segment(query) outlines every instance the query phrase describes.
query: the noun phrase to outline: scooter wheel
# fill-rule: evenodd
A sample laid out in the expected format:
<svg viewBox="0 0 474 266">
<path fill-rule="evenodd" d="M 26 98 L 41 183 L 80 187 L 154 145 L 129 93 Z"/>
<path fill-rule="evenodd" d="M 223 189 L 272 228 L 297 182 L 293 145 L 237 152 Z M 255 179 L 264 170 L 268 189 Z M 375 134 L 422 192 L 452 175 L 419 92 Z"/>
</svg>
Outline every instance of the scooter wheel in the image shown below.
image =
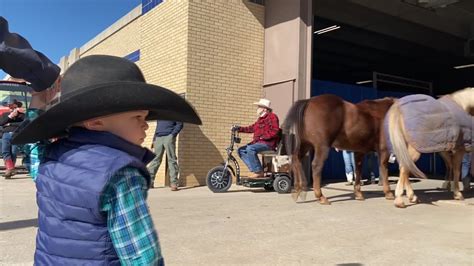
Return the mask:
<svg viewBox="0 0 474 266">
<path fill-rule="evenodd" d="M 289 193 L 291 190 L 291 181 L 289 177 L 285 175 L 281 175 L 277 177 L 276 177 L 273 183 L 273 187 L 276 192 L 281 193 Z"/>
<path fill-rule="evenodd" d="M 226 192 L 230 187 L 232 184 L 232 173 L 230 169 L 229 168 L 225 171 L 224 170 L 224 166 L 217 166 L 210 170 L 207 175 L 206 182 L 207 185 L 210 190 L 216 193 Z"/>
</svg>

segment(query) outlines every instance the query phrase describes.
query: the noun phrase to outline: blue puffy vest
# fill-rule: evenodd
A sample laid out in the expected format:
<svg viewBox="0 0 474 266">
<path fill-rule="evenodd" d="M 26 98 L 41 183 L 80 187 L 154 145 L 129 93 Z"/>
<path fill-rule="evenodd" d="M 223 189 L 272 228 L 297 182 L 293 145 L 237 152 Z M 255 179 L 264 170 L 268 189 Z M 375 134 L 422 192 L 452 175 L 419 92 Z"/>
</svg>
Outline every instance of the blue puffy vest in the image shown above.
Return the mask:
<svg viewBox="0 0 474 266">
<path fill-rule="evenodd" d="M 78 128 L 71 128 L 69 137 L 49 146 L 45 155 L 45 160 L 40 166 L 36 183 L 37 191 L 37 201 L 39 209 L 38 228 L 36 243 L 35 265 L 121 265 L 113 246 L 108 232 L 106 214 L 100 211 L 100 203 L 101 195 L 110 178 L 120 169 L 127 166 L 138 168 L 149 184 L 150 178 L 145 165 L 155 157 L 153 153 L 146 149 L 128 142 L 108 132 L 99 132 Z"/>
</svg>

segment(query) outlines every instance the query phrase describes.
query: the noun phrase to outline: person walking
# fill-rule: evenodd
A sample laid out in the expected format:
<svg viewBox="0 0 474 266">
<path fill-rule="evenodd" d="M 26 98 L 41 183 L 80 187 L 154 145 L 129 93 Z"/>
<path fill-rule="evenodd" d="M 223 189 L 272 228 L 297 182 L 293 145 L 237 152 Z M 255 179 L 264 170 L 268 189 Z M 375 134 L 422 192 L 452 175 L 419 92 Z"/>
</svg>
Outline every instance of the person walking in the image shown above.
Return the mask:
<svg viewBox="0 0 474 266">
<path fill-rule="evenodd" d="M 346 185 L 348 186 L 354 184 L 354 179 L 356 171 L 356 166 L 354 157 L 354 153 L 351 151 L 342 150 L 343 160 L 344 160 L 345 172 L 347 181 Z M 335 149 L 338 153 L 340 150 L 336 148 Z"/>
<path fill-rule="evenodd" d="M 164 152 L 166 151 L 168 162 L 168 166 L 170 181 L 170 187 L 172 191 L 177 191 L 179 186 L 178 176 L 179 170 L 178 160 L 176 154 L 176 140 L 177 136 L 181 131 L 183 127 L 183 123 L 175 121 L 158 120 L 153 142 L 152 148 L 157 156 L 152 160 L 148 166 L 148 169 L 152 178 L 151 187 L 154 187 L 154 182 L 155 176 L 161 164 L 163 157 Z"/>
</svg>

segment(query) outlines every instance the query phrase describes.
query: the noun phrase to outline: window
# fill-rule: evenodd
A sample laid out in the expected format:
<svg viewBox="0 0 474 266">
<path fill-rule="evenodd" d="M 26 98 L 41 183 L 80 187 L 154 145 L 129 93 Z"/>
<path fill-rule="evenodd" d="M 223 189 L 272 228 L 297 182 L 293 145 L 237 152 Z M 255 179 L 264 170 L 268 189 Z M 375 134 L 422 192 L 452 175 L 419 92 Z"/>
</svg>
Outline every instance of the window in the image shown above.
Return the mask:
<svg viewBox="0 0 474 266">
<path fill-rule="evenodd" d="M 137 50 L 133 52 L 128 55 L 127 55 L 123 57 L 133 62 L 136 62 L 140 60 L 140 50 Z"/>
<path fill-rule="evenodd" d="M 249 2 L 257 4 L 264 6 L 264 0 L 249 0 Z"/>
</svg>

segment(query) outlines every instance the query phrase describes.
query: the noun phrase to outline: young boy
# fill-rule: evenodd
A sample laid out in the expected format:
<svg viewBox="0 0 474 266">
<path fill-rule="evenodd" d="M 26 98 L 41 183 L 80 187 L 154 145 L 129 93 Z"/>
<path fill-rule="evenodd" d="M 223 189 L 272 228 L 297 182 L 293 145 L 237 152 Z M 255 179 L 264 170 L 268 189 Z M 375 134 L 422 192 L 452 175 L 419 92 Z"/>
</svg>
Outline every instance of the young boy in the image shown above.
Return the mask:
<svg viewBox="0 0 474 266">
<path fill-rule="evenodd" d="M 119 57 L 94 55 L 80 59 L 67 70 L 63 78 L 60 101 L 21 129 L 14 137 L 14 143 L 31 143 L 44 139 L 59 138 L 59 140 L 49 145 L 39 168 L 36 184 L 39 213 L 39 224 L 36 243 L 35 265 L 164 265 L 158 239 L 146 202 L 150 179 L 146 166 L 155 156 L 152 152 L 140 146 L 144 141 L 148 127 L 146 120 L 159 118 L 201 124 L 200 119 L 191 106 L 178 95 L 160 87 L 146 83 L 140 70 L 134 63 Z"/>
</svg>

